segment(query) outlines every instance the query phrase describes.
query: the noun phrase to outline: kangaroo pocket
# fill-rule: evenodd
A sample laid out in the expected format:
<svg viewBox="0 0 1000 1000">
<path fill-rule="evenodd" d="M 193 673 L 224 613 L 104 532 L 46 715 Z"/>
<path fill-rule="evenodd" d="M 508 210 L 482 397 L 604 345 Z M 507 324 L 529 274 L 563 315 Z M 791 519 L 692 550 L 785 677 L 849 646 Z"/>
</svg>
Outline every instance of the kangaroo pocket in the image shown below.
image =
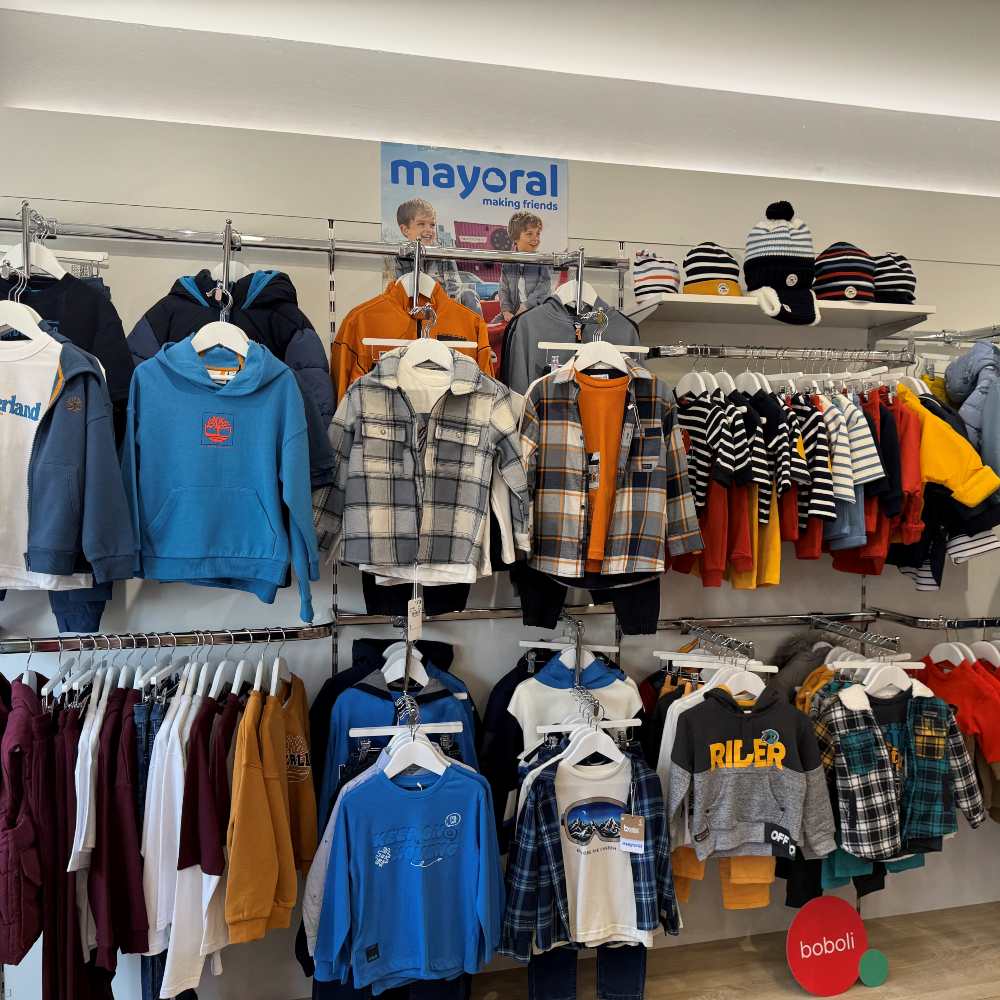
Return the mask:
<svg viewBox="0 0 1000 1000">
<path fill-rule="evenodd" d="M 145 546 L 153 555 L 166 558 L 274 558 L 277 538 L 275 529 L 256 490 L 249 488 L 188 486 L 173 488 L 148 525 Z"/>
<path fill-rule="evenodd" d="M 771 822 L 780 824 L 785 810 L 779 803 L 774 793 L 769 769 L 747 769 L 733 770 L 716 771 L 711 785 L 710 797 L 705 809 L 705 827 L 716 834 L 738 829 L 742 824 Z"/>
</svg>

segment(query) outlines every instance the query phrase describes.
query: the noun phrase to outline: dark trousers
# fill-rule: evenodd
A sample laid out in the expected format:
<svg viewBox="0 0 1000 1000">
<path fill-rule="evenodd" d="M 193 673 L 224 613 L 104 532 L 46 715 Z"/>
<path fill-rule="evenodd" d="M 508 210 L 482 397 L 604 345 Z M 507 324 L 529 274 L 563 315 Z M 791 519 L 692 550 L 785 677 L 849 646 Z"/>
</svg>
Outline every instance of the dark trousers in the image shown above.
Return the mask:
<svg viewBox="0 0 1000 1000">
<path fill-rule="evenodd" d="M 469 1000 L 471 993 L 471 977 L 463 974 L 454 979 L 446 980 L 417 981 L 405 986 L 379 993 L 379 1000 Z M 313 1000 L 371 1000 L 373 994 L 368 987 L 356 989 L 351 982 L 344 984 L 337 982 L 322 982 L 314 980 L 312 996 Z"/>
<path fill-rule="evenodd" d="M 400 616 L 405 616 L 407 612 L 407 603 L 413 596 L 413 584 L 379 585 L 373 574 L 362 572 L 362 583 L 367 613 Z M 427 586 L 423 588 L 424 614 L 430 616 L 465 610 L 471 586 L 470 584 L 447 584 L 438 586 Z"/>
<path fill-rule="evenodd" d="M 660 577 L 641 574 L 614 576 L 590 574 L 575 580 L 554 578 L 538 571 L 524 563 L 520 563 L 510 570 L 511 581 L 518 590 L 522 608 L 522 618 L 525 625 L 554 629 L 565 605 L 569 585 L 589 590 L 595 604 L 612 604 L 624 634 L 633 635 L 655 635 L 660 606 Z"/>
<path fill-rule="evenodd" d="M 602 946 L 597 947 L 597 1000 L 643 1000 L 646 974 L 646 949 L 642 945 Z M 528 965 L 529 1000 L 577 1000 L 577 949 L 570 947 L 560 947 L 532 957 Z"/>
</svg>

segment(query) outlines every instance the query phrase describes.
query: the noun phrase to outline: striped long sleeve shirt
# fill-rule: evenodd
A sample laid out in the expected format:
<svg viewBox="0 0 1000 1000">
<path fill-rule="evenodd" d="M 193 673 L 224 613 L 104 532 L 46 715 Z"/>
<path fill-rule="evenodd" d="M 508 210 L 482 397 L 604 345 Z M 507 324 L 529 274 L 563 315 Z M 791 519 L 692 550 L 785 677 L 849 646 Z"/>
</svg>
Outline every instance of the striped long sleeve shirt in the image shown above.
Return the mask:
<svg viewBox="0 0 1000 1000">
<path fill-rule="evenodd" d="M 863 485 L 884 478 L 885 472 L 867 421 L 861 409 L 846 396 L 838 394 L 833 397 L 833 402 L 844 416 L 850 444 L 853 478 L 856 485 Z"/>
<path fill-rule="evenodd" d="M 799 494 L 799 513 L 800 525 L 804 527 L 811 515 L 824 520 L 834 520 L 836 516 L 831 468 L 829 440 L 823 415 L 813 404 L 810 398 L 803 394 L 796 394 L 792 399 L 792 410 L 799 420 L 810 484 L 801 488 Z"/>
<path fill-rule="evenodd" d="M 706 503 L 709 479 L 714 479 L 727 487 L 732 483 L 735 472 L 735 458 L 731 430 L 725 411 L 706 394 L 685 396 L 678 401 L 677 414 L 678 425 L 688 438 L 688 466 L 691 482 L 691 488 L 696 508 L 700 510 Z"/>
</svg>

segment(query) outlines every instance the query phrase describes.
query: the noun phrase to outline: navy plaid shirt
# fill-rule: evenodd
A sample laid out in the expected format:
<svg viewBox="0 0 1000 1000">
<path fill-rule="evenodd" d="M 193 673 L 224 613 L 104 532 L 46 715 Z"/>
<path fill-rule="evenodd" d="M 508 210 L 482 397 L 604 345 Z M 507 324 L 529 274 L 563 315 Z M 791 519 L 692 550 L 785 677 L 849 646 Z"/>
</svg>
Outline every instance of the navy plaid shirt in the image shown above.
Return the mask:
<svg viewBox="0 0 1000 1000">
<path fill-rule="evenodd" d="M 525 962 L 531 958 L 533 944 L 544 952 L 560 942 L 572 942 L 555 781 L 559 761 L 554 761 L 538 774 L 530 789 L 518 822 L 507 871 L 507 897 L 499 952 Z M 672 877 L 669 836 L 659 777 L 643 761 L 631 756 L 633 792 L 629 811 L 645 819 L 645 849 L 642 854 L 630 854 L 638 930 L 653 931 L 659 922 L 669 934 L 678 934 L 680 925 Z"/>
</svg>

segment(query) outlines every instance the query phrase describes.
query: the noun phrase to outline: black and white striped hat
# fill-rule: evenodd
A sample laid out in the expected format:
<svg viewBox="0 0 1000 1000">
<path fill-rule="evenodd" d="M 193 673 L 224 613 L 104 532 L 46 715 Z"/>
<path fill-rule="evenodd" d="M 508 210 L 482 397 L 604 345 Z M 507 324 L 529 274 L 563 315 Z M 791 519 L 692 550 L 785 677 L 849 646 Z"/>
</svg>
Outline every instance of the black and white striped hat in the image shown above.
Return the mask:
<svg viewBox="0 0 1000 1000">
<path fill-rule="evenodd" d="M 913 304 L 915 300 L 916 277 L 911 264 L 903 255 L 888 251 L 874 258 L 875 271 L 874 284 L 876 302 L 904 304 Z"/>
<path fill-rule="evenodd" d="M 816 257 L 814 287 L 817 298 L 824 300 L 844 300 L 858 302 L 873 302 L 875 297 L 875 263 L 867 252 L 848 242 L 839 241 L 832 244 Z"/>
<path fill-rule="evenodd" d="M 707 241 L 692 248 L 684 257 L 684 293 L 689 294 L 740 296 L 739 273 L 739 264 L 731 253 L 716 243 Z"/>
</svg>

